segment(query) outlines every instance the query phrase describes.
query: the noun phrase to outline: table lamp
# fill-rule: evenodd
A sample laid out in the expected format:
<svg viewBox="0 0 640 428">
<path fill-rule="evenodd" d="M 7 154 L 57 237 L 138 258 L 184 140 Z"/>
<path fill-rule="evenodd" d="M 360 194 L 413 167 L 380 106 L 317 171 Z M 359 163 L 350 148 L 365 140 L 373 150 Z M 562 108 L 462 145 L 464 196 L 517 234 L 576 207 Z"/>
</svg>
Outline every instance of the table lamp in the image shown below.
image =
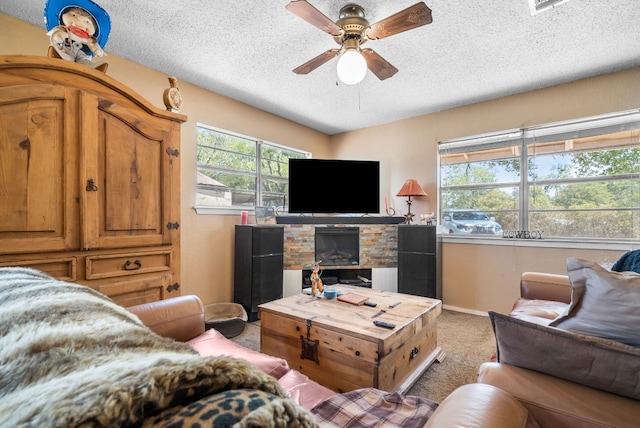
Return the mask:
<svg viewBox="0 0 640 428">
<path fill-rule="evenodd" d="M 396 196 L 404 196 L 408 197 L 407 203 L 408 207 L 408 211 L 405 217 L 405 223 L 409 224 L 412 223 L 414 215 L 411 211 L 412 197 L 421 196 L 427 196 L 426 192 L 422 188 L 418 182 L 414 179 L 407 179 L 400 190 Z"/>
</svg>

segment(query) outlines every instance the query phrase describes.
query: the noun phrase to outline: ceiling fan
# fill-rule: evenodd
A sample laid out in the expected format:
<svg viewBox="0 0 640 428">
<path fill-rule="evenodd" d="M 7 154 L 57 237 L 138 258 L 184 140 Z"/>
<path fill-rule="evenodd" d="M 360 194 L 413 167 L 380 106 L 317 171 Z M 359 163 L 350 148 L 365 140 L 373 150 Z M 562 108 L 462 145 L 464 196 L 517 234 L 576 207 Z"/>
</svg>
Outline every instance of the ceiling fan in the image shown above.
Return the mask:
<svg viewBox="0 0 640 428">
<path fill-rule="evenodd" d="M 339 55 L 338 70 L 338 77 L 346 84 L 357 84 L 364 78 L 367 68 L 381 80 L 390 79 L 399 70 L 370 48 L 361 49 L 361 45 L 370 40 L 380 39 L 432 23 L 431 11 L 424 2 L 420 2 L 374 24 L 370 25 L 365 16 L 365 11 L 361 6 L 354 4 L 349 4 L 341 8 L 338 21 L 334 22 L 305 0 L 293 0 L 286 6 L 287 10 L 332 36 L 341 47 L 336 49 L 331 49 L 306 62 L 292 71 L 297 74 L 307 74 Z"/>
</svg>

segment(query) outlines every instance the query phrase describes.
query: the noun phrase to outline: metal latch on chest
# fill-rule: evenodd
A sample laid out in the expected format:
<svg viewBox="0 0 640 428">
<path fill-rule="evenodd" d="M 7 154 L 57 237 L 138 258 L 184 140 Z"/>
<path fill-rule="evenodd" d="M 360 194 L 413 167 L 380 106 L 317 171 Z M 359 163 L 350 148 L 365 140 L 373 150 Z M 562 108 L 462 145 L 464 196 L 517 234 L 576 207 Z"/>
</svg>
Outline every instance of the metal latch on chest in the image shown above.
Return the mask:
<svg viewBox="0 0 640 428">
<path fill-rule="evenodd" d="M 314 361 L 317 364 L 319 364 L 318 353 L 319 341 L 318 339 L 314 340 L 310 340 L 310 333 L 312 325 L 312 318 L 306 320 L 307 334 L 305 338 L 302 334 L 300 337 L 301 343 L 301 359 L 306 359 Z"/>
</svg>

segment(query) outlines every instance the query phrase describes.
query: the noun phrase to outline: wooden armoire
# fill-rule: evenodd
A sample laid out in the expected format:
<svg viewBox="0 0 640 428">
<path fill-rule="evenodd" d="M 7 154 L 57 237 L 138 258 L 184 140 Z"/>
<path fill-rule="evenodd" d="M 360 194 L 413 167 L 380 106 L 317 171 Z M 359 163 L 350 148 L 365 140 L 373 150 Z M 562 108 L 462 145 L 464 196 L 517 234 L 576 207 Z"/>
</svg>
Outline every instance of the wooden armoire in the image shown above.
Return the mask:
<svg viewBox="0 0 640 428">
<path fill-rule="evenodd" d="M 45 272 L 59 279 L 87 285 L 109 296 L 124 307 L 180 295 L 180 127 L 187 117 L 157 107 L 108 75 L 85 66 L 54 58 L 30 56 L 0 56 L 0 266 L 29 266 Z"/>
</svg>

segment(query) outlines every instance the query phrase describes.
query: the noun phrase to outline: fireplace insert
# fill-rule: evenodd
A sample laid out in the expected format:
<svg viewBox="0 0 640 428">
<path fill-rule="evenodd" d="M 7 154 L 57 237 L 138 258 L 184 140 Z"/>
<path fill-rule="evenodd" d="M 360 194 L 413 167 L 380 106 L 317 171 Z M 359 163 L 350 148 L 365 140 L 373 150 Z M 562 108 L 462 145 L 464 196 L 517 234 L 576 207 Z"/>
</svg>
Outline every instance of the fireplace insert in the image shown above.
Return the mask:
<svg viewBox="0 0 640 428">
<path fill-rule="evenodd" d="M 359 227 L 315 227 L 315 260 L 323 266 L 358 266 L 360 261 L 359 256 Z"/>
</svg>

